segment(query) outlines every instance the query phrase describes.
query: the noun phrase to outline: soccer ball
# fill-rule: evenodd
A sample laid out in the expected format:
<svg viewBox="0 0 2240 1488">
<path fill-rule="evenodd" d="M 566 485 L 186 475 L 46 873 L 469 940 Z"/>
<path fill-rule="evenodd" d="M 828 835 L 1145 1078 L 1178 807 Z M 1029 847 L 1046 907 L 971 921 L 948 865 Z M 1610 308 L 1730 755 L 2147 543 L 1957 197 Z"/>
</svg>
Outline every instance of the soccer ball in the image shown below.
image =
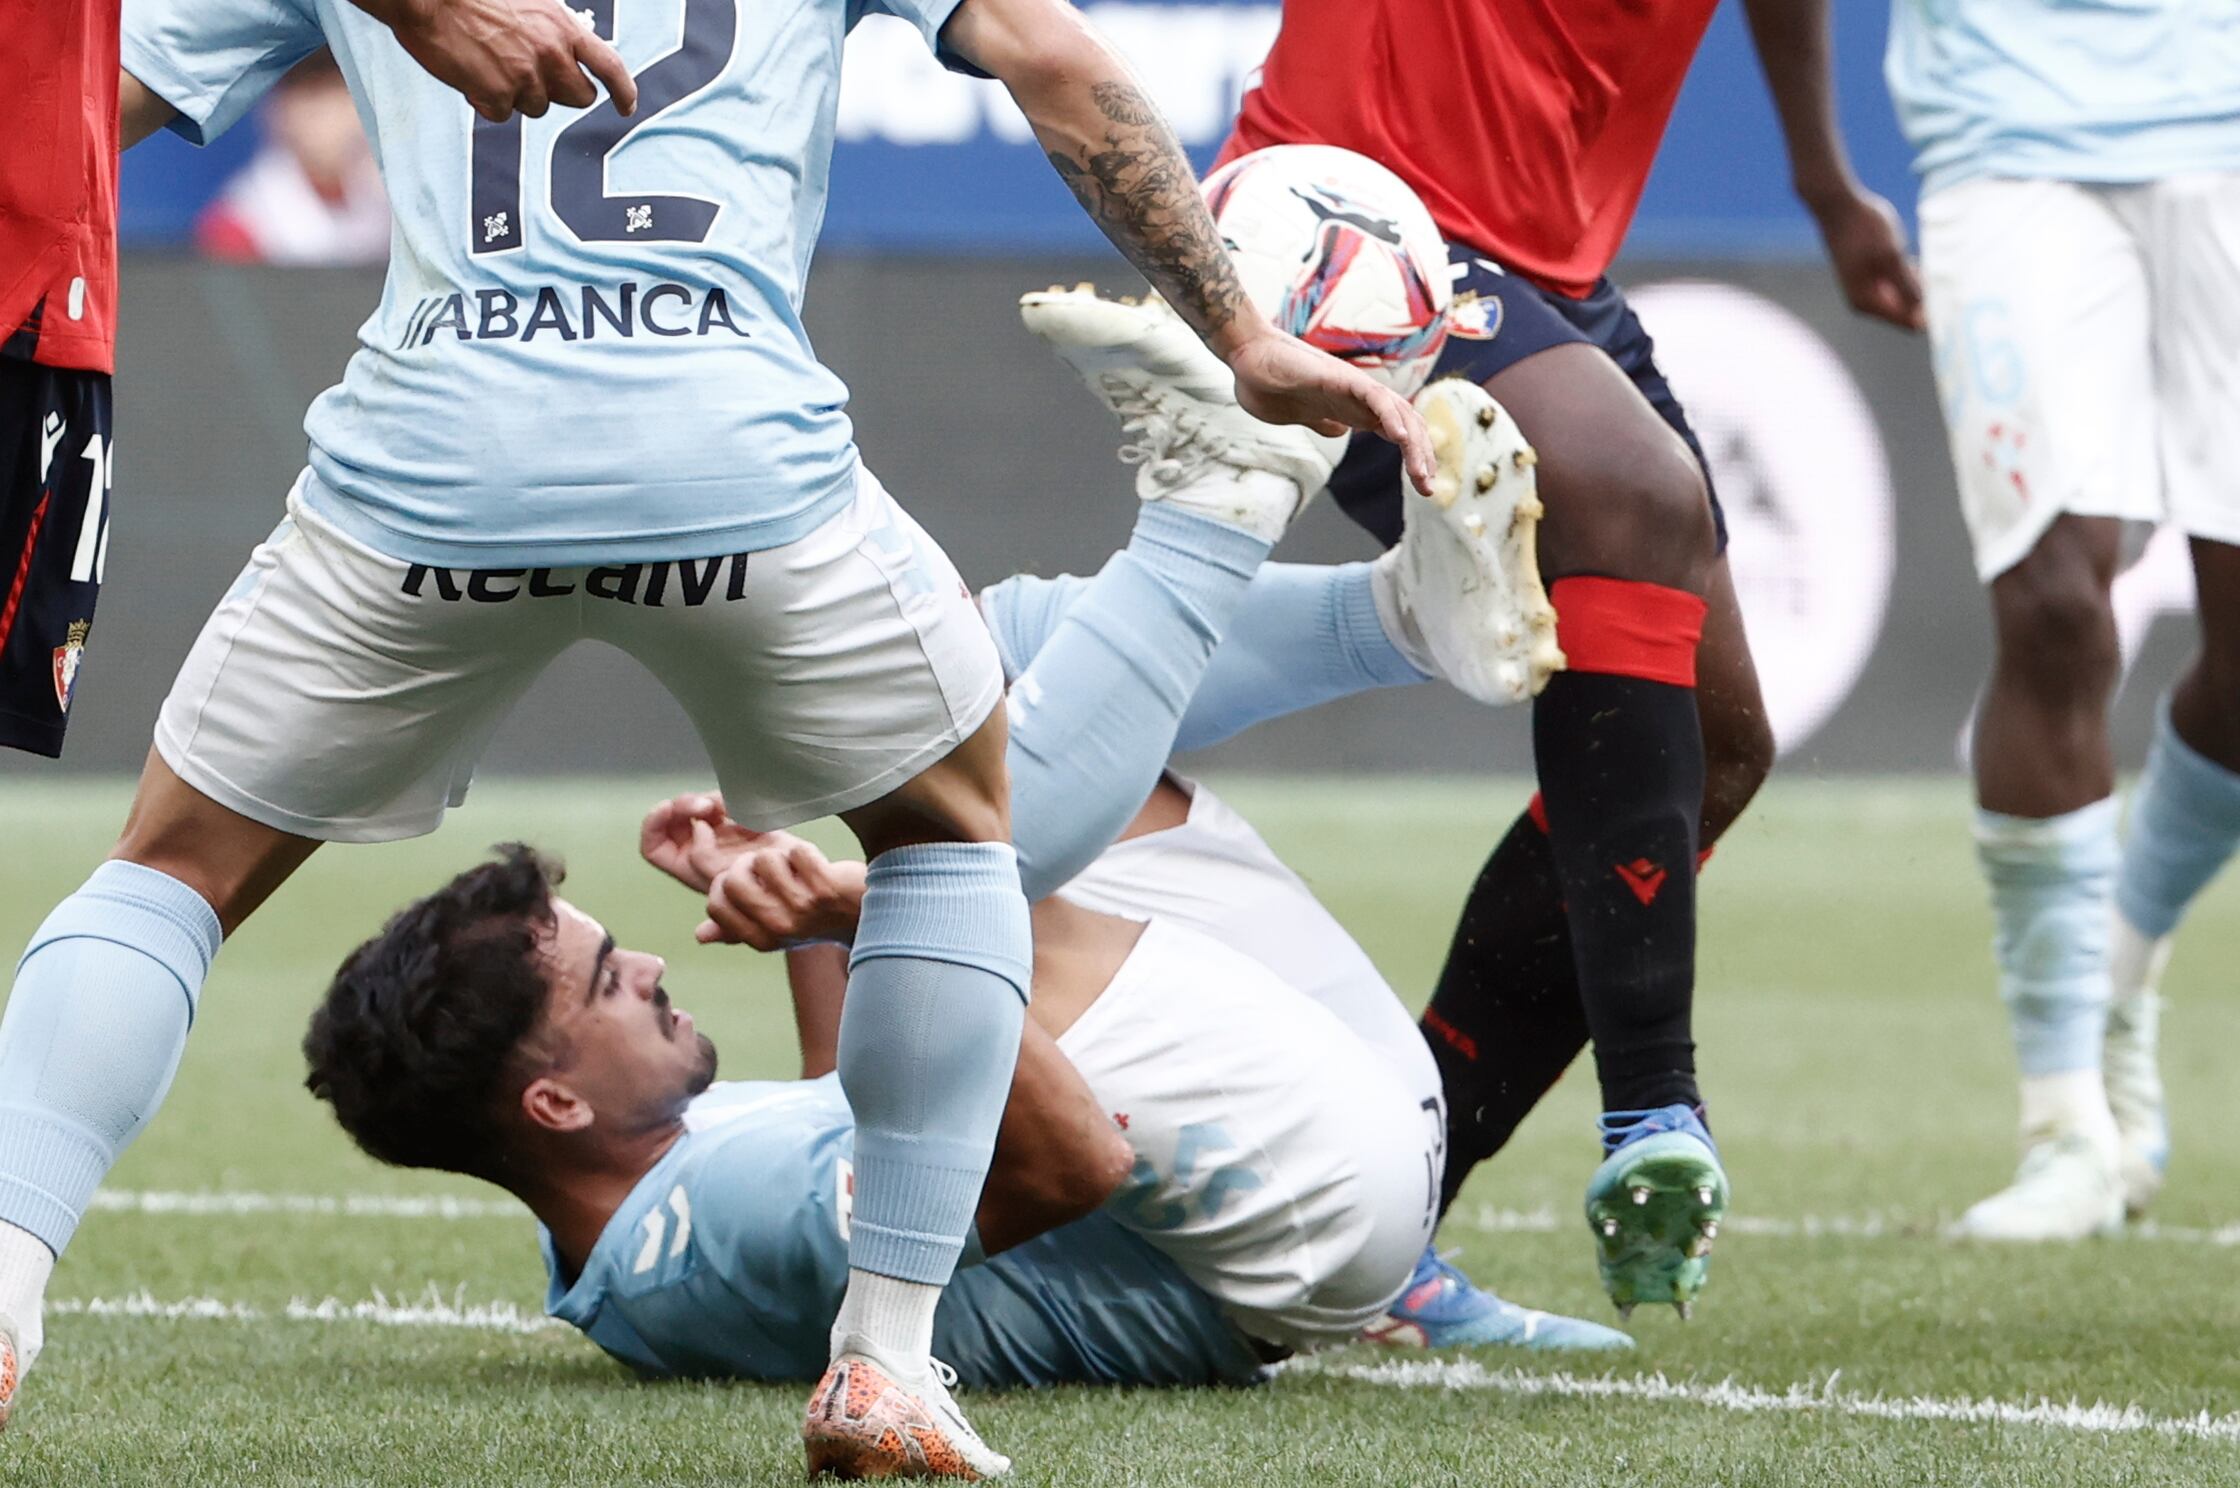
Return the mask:
<svg viewBox="0 0 2240 1488">
<path fill-rule="evenodd" d="M 1276 326 L 1360 368 L 1407 397 L 1425 384 L 1448 336 L 1451 287 L 1444 241 L 1423 203 L 1399 177 L 1366 156 L 1326 145 L 1281 145 L 1243 156 L 1212 174 L 1203 184 L 1207 201 L 1249 297 Z"/>
</svg>

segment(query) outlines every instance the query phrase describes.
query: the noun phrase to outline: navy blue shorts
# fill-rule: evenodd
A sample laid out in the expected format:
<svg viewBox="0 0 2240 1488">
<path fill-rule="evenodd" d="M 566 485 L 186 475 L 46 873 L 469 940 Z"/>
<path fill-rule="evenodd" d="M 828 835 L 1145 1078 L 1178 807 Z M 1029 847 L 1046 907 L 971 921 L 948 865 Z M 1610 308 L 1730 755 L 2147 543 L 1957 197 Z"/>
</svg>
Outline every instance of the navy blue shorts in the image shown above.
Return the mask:
<svg viewBox="0 0 2240 1488">
<path fill-rule="evenodd" d="M 1653 341 L 1631 309 L 1621 289 L 1605 276 L 1584 300 L 1550 293 L 1478 256 L 1457 249 L 1455 262 L 1465 270 L 1454 286 L 1457 296 L 1474 292 L 1483 311 L 1484 333 L 1474 335 L 1451 334 L 1432 376 L 1464 376 L 1481 384 L 1518 362 L 1557 345 L 1580 342 L 1600 348 L 1629 377 L 1660 416 L 1689 445 L 1710 484 L 1712 474 L 1701 445 L 1671 387 L 1655 363 Z M 1401 465 L 1397 448 L 1374 434 L 1354 437 L 1330 484 L 1330 493 L 1344 512 L 1388 548 L 1398 541 L 1402 525 Z M 1724 553 L 1728 534 L 1715 490 L 1712 499 L 1719 551 Z"/>
<path fill-rule="evenodd" d="M 0 354 L 0 745 L 52 757 L 59 755 L 105 563 L 112 379 L 106 373 L 60 370 Z"/>
</svg>

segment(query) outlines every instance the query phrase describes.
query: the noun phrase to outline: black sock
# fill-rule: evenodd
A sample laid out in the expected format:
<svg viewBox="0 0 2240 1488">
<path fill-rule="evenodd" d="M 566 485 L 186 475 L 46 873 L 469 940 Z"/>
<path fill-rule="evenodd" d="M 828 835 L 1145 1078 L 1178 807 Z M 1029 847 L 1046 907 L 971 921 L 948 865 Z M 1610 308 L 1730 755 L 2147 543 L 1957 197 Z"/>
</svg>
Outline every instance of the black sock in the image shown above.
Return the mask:
<svg viewBox="0 0 2240 1488">
<path fill-rule="evenodd" d="M 1525 1117 L 1571 1064 L 1588 1040 L 1561 888 L 1546 831 L 1530 816 L 1521 814 L 1482 869 L 1464 905 L 1439 981 L 1421 1024 L 1439 1070 L 1447 1103 L 1448 1141 L 1440 1208 L 1443 1214 L 1474 1167 L 1501 1150 Z"/>
<path fill-rule="evenodd" d="M 1690 1023 L 1694 967 L 1697 850 L 1705 771 L 1700 725 L 1692 687 L 1596 671 L 1558 673 L 1534 705 L 1534 745 L 1554 864 L 1563 892 L 1585 1020 L 1594 1044 L 1605 1110 L 1632 1110 L 1699 1103 Z"/>
</svg>

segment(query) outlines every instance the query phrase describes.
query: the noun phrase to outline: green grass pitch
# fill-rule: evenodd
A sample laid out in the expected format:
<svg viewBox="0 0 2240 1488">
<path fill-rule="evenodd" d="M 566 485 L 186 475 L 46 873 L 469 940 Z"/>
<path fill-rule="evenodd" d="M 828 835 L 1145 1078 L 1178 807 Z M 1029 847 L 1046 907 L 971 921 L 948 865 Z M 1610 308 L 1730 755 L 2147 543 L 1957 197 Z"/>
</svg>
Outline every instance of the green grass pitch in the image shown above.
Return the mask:
<svg viewBox="0 0 2240 1488">
<path fill-rule="evenodd" d="M 1960 1248 L 1936 1238 L 1936 1224 L 2004 1179 L 2011 1161 L 2012 1083 L 1960 785 L 1778 781 L 1706 877 L 1697 1037 L 1737 1200 L 1694 1323 L 1644 1308 L 1634 1355 L 1590 1366 L 1491 1352 L 1446 1361 L 1352 1349 L 1245 1393 L 1055 1392 L 978 1400 L 974 1418 L 1027 1484 L 2240 1484 L 2240 1194 L 2221 1177 L 2240 1011 L 2226 980 L 2240 960 L 2240 890 L 2223 883 L 2198 910 L 2172 970 L 2165 1039 L 2178 1151 L 2155 1231 L 2073 1248 L 2022 1252 Z M 694 904 L 633 859 L 633 823 L 657 782 L 491 783 L 432 841 L 322 853 L 225 951 L 168 1108 L 123 1162 L 54 1280 L 46 1352 L 0 1449 L 0 1484 L 759 1484 L 798 1480 L 798 1389 L 636 1384 L 571 1333 L 533 1327 L 542 1291 L 529 1220 L 472 1183 L 383 1170 L 356 1155 L 301 1088 L 297 1038 L 324 975 L 383 914 L 501 837 L 524 837 L 568 856 L 571 893 L 625 939 L 670 957 L 670 989 L 722 1046 L 729 1076 L 788 1074 L 793 1045 L 775 970 L 749 953 L 693 947 Z M 1228 781 L 1227 792 L 1362 938 L 1397 985 L 1419 996 L 1437 967 L 1468 874 L 1524 793 L 1518 782 Z M 1606 1317 L 1576 1203 L 1591 1160 L 1592 1081 L 1580 1069 L 1464 1195 L 1444 1236 L 1476 1275 L 1522 1301 Z M 0 793 L 0 945 L 13 949 L 101 855 L 122 813 L 123 789 L 18 780 Z M 466 1198 L 448 1218 L 362 1196 Z M 161 1194 L 217 1195 L 182 1210 Z"/>
</svg>

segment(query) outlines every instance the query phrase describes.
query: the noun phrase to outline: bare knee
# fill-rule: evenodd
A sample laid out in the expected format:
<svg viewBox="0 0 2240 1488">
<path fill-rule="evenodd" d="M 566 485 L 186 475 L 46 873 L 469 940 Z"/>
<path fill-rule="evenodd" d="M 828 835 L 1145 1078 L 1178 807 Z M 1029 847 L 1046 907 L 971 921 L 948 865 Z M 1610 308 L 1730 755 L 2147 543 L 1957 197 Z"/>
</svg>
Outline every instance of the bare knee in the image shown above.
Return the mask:
<svg viewBox="0 0 2240 1488">
<path fill-rule="evenodd" d="M 841 814 L 869 858 L 898 847 L 945 842 L 1008 842 L 1010 838 L 1010 789 L 1005 757 L 1008 739 L 1005 710 L 999 705 L 976 731 L 947 756 L 883 798 Z"/>
<path fill-rule="evenodd" d="M 185 885 L 210 904 L 229 935 L 317 849 L 319 842 L 265 826 L 215 802 L 181 780 L 158 755 L 151 751 L 125 825 L 110 857 L 163 873 Z"/>
<path fill-rule="evenodd" d="M 2050 704 L 2091 701 L 2107 695 L 2121 667 L 2120 645 L 2108 589 L 2113 576 L 2072 545 L 2044 545 L 1992 583 L 2000 680 Z"/>
<path fill-rule="evenodd" d="M 1659 423 L 1652 437 L 1622 442 L 1613 459 L 1572 470 L 1543 470 L 1548 514 L 1542 529 L 1543 564 L 1551 578 L 1588 573 L 1639 580 L 1702 593 L 1716 557 L 1716 532 L 1704 473 L 1684 444 Z"/>
<path fill-rule="evenodd" d="M 1526 358 L 1490 378 L 1487 389 L 1508 409 L 1539 454 L 1538 481 L 1546 512 L 1540 530 L 1540 558 L 1546 578 L 1591 574 L 1643 581 L 1704 593 L 1716 561 L 1716 541 L 1705 476 L 1693 452 L 1613 360 L 1597 347 L 1566 343 Z"/>
</svg>

